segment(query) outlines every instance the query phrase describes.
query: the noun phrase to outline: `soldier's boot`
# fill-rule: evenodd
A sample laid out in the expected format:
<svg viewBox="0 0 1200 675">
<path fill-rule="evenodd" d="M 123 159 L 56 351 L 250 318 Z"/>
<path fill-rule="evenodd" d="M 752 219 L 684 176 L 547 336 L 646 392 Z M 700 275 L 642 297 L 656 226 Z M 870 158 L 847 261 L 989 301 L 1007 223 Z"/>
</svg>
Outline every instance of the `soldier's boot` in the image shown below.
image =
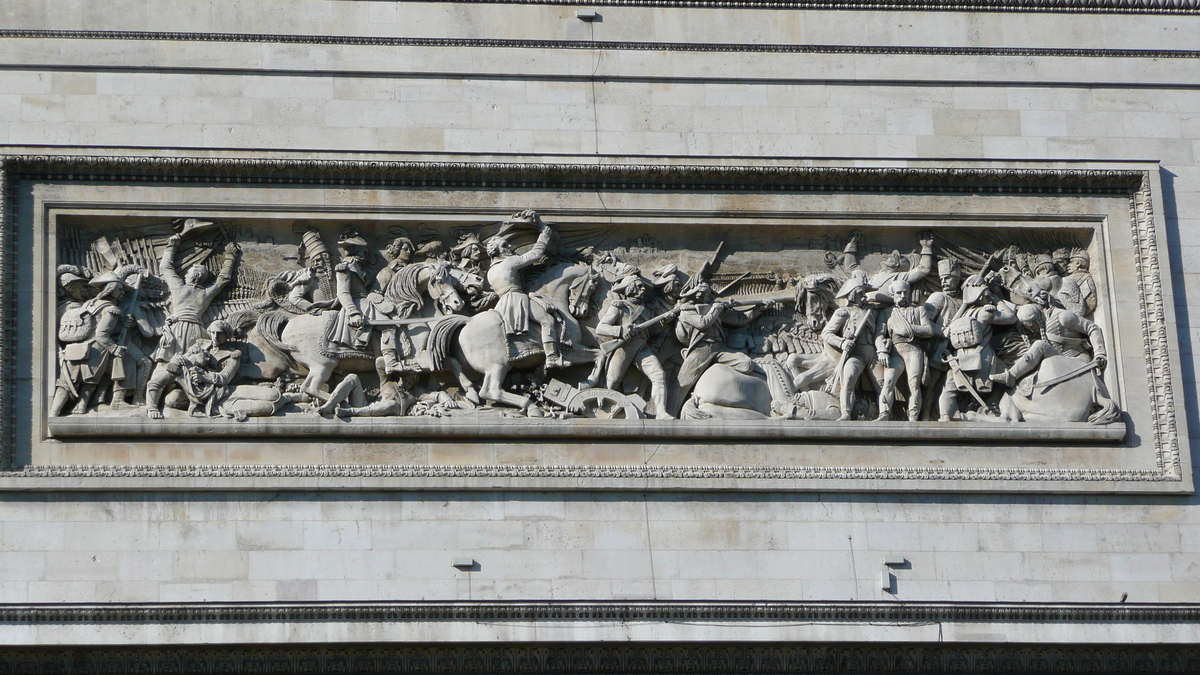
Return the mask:
<svg viewBox="0 0 1200 675">
<path fill-rule="evenodd" d="M 113 409 L 119 409 L 133 406 L 128 404 L 126 398 L 129 390 L 125 388 L 114 386 L 111 407 Z"/>
<path fill-rule="evenodd" d="M 397 373 L 401 372 L 401 362 L 398 357 L 396 349 L 382 349 L 383 369 L 383 373 Z"/>
<path fill-rule="evenodd" d="M 65 407 L 69 397 L 69 392 L 63 387 L 56 388 L 52 402 L 51 411 L 51 417 L 57 417 L 62 416 Z"/>
<path fill-rule="evenodd" d="M 989 375 L 989 380 L 995 383 L 1011 388 L 1015 386 L 1017 379 L 1017 375 L 1014 373 L 1012 367 L 999 373 Z"/>
<path fill-rule="evenodd" d="M 894 401 L 894 397 L 891 397 L 881 394 L 878 404 L 879 412 L 876 421 L 881 422 L 890 421 L 891 411 Z"/>
<path fill-rule="evenodd" d="M 545 352 L 545 369 L 558 368 L 562 368 L 566 366 L 561 354 L 559 353 L 557 343 L 553 342 L 546 342 L 542 344 Z"/>
<path fill-rule="evenodd" d="M 90 405 L 90 401 L 96 385 L 88 385 L 84 384 L 79 389 L 80 396 L 72 410 L 72 414 L 79 415 L 87 414 Z"/>
</svg>

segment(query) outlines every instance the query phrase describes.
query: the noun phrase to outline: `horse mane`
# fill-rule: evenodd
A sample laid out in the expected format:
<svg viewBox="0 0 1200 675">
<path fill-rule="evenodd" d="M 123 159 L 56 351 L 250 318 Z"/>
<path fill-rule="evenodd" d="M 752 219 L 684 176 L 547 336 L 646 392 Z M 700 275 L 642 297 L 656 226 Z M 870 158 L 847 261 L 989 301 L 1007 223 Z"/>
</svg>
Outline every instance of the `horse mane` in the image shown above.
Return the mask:
<svg viewBox="0 0 1200 675">
<path fill-rule="evenodd" d="M 430 263 L 415 263 L 406 265 L 393 275 L 384 291 L 384 297 L 397 305 L 397 318 L 408 318 L 424 307 L 424 290 L 419 282 L 419 276 L 428 267 Z"/>
</svg>

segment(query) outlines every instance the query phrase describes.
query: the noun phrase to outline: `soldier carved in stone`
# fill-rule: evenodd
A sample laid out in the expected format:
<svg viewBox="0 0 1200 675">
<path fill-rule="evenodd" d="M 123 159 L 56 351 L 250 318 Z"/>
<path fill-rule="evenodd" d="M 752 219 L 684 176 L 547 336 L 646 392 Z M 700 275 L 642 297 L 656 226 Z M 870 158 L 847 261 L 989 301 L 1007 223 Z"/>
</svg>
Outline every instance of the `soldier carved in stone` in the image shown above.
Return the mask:
<svg viewBox="0 0 1200 675">
<path fill-rule="evenodd" d="M 875 329 L 875 342 L 878 360 L 885 367 L 880 391 L 878 421 L 890 420 L 892 406 L 895 402 L 898 380 L 901 375 L 906 375 L 908 386 L 908 420 L 914 422 L 919 419 L 922 402 L 922 387 L 927 375 L 925 340 L 934 336 L 934 326 L 923 304 L 915 305 L 911 303 L 911 286 L 903 279 L 895 279 L 887 288 L 893 304 L 880 309 Z"/>
</svg>

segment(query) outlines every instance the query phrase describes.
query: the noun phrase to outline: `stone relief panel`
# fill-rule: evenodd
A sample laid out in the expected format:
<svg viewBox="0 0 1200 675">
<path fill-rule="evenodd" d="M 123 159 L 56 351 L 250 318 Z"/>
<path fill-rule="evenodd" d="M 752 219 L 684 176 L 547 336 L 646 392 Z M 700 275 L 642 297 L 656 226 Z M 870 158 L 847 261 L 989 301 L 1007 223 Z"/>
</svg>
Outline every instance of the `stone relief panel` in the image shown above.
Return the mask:
<svg viewBox="0 0 1200 675">
<path fill-rule="evenodd" d="M 1175 412 L 1170 294 L 1149 172 L 819 169 L 606 168 L 602 194 L 586 189 L 596 170 L 443 165 L 379 169 L 329 164 L 336 187 L 286 183 L 323 167 L 267 164 L 163 165 L 163 172 L 195 172 L 205 183 L 175 186 L 167 175 L 80 184 L 61 174 L 13 172 L 6 231 L 16 283 L 7 289 L 15 347 L 7 377 L 8 466 L 19 481 L 192 481 L 205 485 L 309 485 L 511 488 L 888 489 L 1177 492 L 1191 490 L 1183 421 Z M 240 171 L 269 172 L 247 183 Z"/>
<path fill-rule="evenodd" d="M 529 209 L 496 221 L 470 223 L 223 219 L 188 213 L 172 218 L 60 218 L 56 256 L 55 377 L 48 408 L 51 420 L 109 417 L 149 419 L 168 430 L 181 419 L 244 422 L 250 418 L 368 418 L 686 420 L 717 425 L 730 420 L 783 420 L 799 426 L 813 421 L 952 424 L 969 422 L 1114 425 L 1123 417 L 1105 382 L 1109 343 L 1095 313 L 1107 299 L 1091 268 L 1095 237 L 1087 229 L 848 228 L 844 226 L 677 226 L 644 231 L 635 226 L 562 224 Z"/>
</svg>

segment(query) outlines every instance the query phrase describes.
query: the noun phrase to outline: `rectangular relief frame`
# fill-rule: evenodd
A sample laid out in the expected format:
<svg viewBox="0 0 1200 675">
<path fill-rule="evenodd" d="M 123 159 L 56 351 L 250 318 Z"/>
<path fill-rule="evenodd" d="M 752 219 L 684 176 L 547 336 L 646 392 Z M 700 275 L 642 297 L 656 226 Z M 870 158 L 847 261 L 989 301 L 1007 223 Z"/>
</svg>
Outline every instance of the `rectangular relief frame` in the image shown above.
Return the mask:
<svg viewBox="0 0 1200 675">
<path fill-rule="evenodd" d="M 885 491 L 1191 492 L 1192 486 L 1179 384 L 1169 270 L 1155 208 L 1157 171 L 1146 164 L 1110 168 L 599 165 L 16 155 L 3 159 L 2 302 L 5 320 L 0 420 L 5 464 L 0 486 L 9 489 L 633 489 Z M 361 241 L 371 278 L 393 257 L 386 245 L 406 237 L 417 259 L 467 268 L 456 246 L 475 237 L 481 249 L 499 233 L 520 255 L 536 244 L 537 221 L 507 222 L 530 209 L 553 228 L 553 250 L 524 275 L 582 269 L 580 279 L 563 279 L 558 329 L 565 349 L 594 350 L 605 341 L 595 329 L 634 276 L 669 309 L 666 275 L 673 274 L 686 295 L 700 278 L 752 318 L 746 327 L 728 323 L 715 342 L 684 345 L 669 357 L 656 350 L 672 339 L 671 316 L 654 349 L 676 382 L 691 349 L 738 353 L 711 358 L 733 373 L 724 381 L 703 369 L 708 389 L 667 401 L 665 408 L 691 419 L 657 419 L 654 381 L 635 366 L 611 388 L 581 383 L 591 361 L 560 371 L 516 367 L 502 388 L 539 399 L 548 416 L 527 418 L 505 401 L 466 411 L 464 389 L 450 374 L 430 375 L 438 288 L 432 282 L 414 311 L 384 315 L 421 343 L 398 350 L 413 361 L 419 382 L 393 377 L 409 394 L 402 417 L 323 417 L 282 403 L 274 416 L 233 419 L 233 398 L 196 398 L 200 415 L 170 409 L 165 420 L 100 405 L 87 414 L 51 413 L 62 360 L 62 273 L 73 267 L 103 289 L 102 275 L 139 260 L 149 281 L 120 331 L 172 332 L 161 319 L 188 312 L 173 304 L 160 263 L 172 234 L 179 234 L 179 275 L 194 267 L 231 275 L 230 288 L 197 312 L 196 325 L 241 320 L 244 339 L 264 312 L 288 310 L 298 332 L 304 321 L 287 300 L 330 302 L 336 293 L 334 266 Z M 893 280 L 910 272 L 918 305 L 937 292 L 938 264 L 952 259 L 965 277 L 992 271 L 992 284 L 1021 284 L 1045 258 L 1069 257 L 1072 249 L 1091 263 L 1080 278 L 1095 283 L 1086 316 L 1102 333 L 1107 361 L 1102 380 L 1118 413 L 1110 424 L 1054 421 L 936 421 L 939 402 L 926 405 L 917 422 L 903 421 L 909 387 L 902 383 L 891 421 L 874 421 L 881 367 L 860 384 L 854 421 L 838 422 L 813 411 L 838 397 L 837 378 L 804 388 L 816 392 L 801 400 L 779 390 L 819 371 L 823 349 L 836 360 L 823 367 L 840 372 L 846 361 L 803 325 L 824 291 L 829 303 L 857 276 L 877 286 L 877 318 Z M 313 247 L 327 250 L 325 278 L 290 296 L 277 275 L 312 267 Z M 360 367 L 365 407 L 387 399 L 384 373 Z M 335 313 L 313 311 L 327 340 L 318 351 L 334 349 L 336 329 L 355 335 Z M 534 316 L 524 348 L 508 343 L 511 360 L 541 358 Z M 143 383 L 161 355 L 153 336 L 140 350 Z M 721 396 L 732 387 L 756 412 L 743 415 Z M 743 395 L 739 371 L 767 382 Z M 222 247 L 232 241 L 241 253 L 227 271 Z M 340 372 L 327 378 L 323 394 L 348 381 Z M 590 273 L 596 297 L 577 298 Z M 174 406 L 192 391 L 180 380 Z M 828 305 L 820 323 L 827 325 L 837 305 Z M 264 369 L 262 392 L 275 385 Z"/>
</svg>

